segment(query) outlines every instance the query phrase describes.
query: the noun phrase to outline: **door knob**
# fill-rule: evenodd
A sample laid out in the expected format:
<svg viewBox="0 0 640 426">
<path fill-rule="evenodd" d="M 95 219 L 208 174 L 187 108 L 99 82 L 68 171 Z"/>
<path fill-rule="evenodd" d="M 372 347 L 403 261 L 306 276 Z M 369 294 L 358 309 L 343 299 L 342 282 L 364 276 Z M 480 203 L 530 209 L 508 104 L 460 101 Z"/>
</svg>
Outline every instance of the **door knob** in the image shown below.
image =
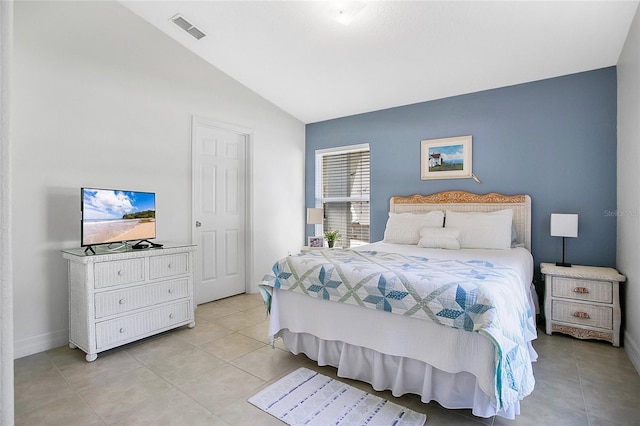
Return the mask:
<svg viewBox="0 0 640 426">
<path fill-rule="evenodd" d="M 201 227 L 202 225 L 203 224 L 199 221 L 196 221 L 195 226 L 197 227 Z"/>
</svg>

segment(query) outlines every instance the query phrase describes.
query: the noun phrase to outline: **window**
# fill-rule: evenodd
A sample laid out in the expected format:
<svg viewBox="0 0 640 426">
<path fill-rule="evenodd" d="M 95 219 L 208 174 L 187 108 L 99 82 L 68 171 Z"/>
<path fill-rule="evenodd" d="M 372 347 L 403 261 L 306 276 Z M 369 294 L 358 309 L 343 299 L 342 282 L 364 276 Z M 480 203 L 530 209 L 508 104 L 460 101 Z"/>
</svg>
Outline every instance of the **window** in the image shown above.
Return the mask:
<svg viewBox="0 0 640 426">
<path fill-rule="evenodd" d="M 316 150 L 316 207 L 324 208 L 324 220 L 321 230 L 338 230 L 341 234 L 335 246 L 347 248 L 369 243 L 370 213 L 369 201 L 370 193 L 370 152 L 368 144 L 357 145 L 321 150 Z"/>
</svg>

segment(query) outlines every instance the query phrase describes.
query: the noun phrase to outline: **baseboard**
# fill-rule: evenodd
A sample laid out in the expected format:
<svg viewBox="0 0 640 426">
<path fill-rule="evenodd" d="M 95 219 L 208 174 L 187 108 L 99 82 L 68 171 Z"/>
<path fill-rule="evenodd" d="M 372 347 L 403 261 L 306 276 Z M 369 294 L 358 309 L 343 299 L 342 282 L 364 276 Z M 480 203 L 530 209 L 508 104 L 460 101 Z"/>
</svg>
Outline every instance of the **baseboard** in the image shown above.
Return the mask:
<svg viewBox="0 0 640 426">
<path fill-rule="evenodd" d="M 638 346 L 638 342 L 635 342 L 629 333 L 625 332 L 624 335 L 624 347 L 625 351 L 629 357 L 637 372 L 640 374 L 640 347 Z"/>
<path fill-rule="evenodd" d="M 14 359 L 16 359 L 62 346 L 63 346 L 69 343 L 69 329 L 65 329 L 49 333 L 40 335 L 20 340 L 14 341 Z"/>
</svg>

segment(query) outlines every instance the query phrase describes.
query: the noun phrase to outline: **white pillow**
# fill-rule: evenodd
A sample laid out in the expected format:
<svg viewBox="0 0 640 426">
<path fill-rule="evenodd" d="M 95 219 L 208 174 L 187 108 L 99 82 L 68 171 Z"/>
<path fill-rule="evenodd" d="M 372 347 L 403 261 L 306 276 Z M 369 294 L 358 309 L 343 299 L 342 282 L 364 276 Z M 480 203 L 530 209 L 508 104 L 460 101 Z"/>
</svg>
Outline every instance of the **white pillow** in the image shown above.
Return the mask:
<svg viewBox="0 0 640 426">
<path fill-rule="evenodd" d="M 454 250 L 460 249 L 460 245 L 458 239 L 460 232 L 458 229 L 450 228 L 437 228 L 425 227 L 420 230 L 420 239 L 418 243 L 418 247 L 433 248 L 438 248 Z"/>
<path fill-rule="evenodd" d="M 513 223 L 512 222 L 511 248 L 521 247 L 525 247 L 524 243 L 519 243 L 518 240 L 518 236 L 515 224 Z"/>
<path fill-rule="evenodd" d="M 454 228 L 460 230 L 460 235 L 458 239 L 462 248 L 495 249 L 509 249 L 511 246 L 512 224 L 513 211 L 509 209 L 492 212 L 456 212 L 447 210 L 445 228 Z"/>
<path fill-rule="evenodd" d="M 442 211 L 432 211 L 428 213 L 389 213 L 389 217 L 385 229 L 383 241 L 388 243 L 405 244 L 417 244 L 420 238 L 420 230 L 425 227 L 443 228 L 444 214 Z"/>
</svg>

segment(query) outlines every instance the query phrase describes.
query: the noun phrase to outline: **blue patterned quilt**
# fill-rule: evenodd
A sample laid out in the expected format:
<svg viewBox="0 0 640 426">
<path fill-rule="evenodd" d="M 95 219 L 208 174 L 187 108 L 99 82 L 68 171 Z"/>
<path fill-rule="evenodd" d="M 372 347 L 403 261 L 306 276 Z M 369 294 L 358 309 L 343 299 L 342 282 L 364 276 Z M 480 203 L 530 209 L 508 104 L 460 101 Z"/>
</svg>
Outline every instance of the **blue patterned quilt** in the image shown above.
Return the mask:
<svg viewBox="0 0 640 426">
<path fill-rule="evenodd" d="M 284 258 L 273 266 L 273 275 L 266 275 L 260 286 L 284 289 L 331 301 L 351 304 L 401 315 L 405 315 L 432 321 L 439 324 L 482 334 L 489 338 L 496 347 L 495 394 L 498 409 L 507 408 L 532 392 L 535 383 L 527 343 L 537 336 L 524 285 L 520 281 L 516 271 L 508 267 L 481 260 L 460 261 L 454 260 L 438 260 L 421 257 L 371 251 L 335 250 L 318 250 Z M 269 293 L 263 291 L 265 298 L 269 301 Z"/>
</svg>

